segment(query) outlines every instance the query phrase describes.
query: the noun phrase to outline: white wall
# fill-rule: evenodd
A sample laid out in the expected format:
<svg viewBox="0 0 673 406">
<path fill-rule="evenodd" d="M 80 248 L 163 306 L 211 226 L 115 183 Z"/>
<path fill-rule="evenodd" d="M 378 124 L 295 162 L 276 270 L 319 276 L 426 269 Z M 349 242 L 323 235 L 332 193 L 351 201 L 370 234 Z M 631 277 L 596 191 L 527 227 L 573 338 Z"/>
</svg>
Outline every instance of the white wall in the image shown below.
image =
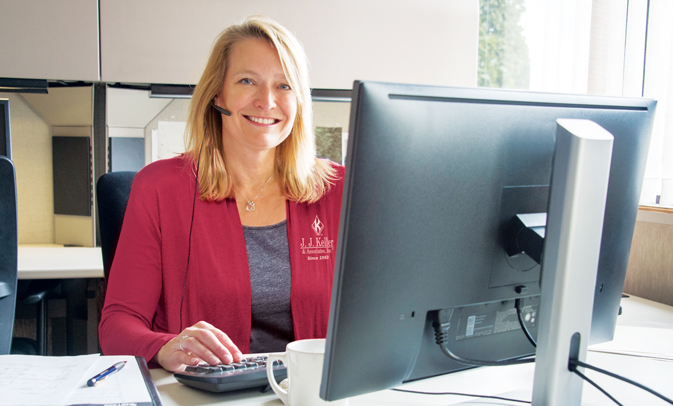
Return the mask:
<svg viewBox="0 0 673 406">
<path fill-rule="evenodd" d="M 184 132 L 187 121 L 188 108 L 190 100 L 186 99 L 176 99 L 171 101 L 168 105 L 147 124 L 144 129 L 145 145 L 145 162 L 149 163 L 155 160 L 160 159 L 170 158 L 178 155 L 185 151 L 185 141 Z"/>
</svg>

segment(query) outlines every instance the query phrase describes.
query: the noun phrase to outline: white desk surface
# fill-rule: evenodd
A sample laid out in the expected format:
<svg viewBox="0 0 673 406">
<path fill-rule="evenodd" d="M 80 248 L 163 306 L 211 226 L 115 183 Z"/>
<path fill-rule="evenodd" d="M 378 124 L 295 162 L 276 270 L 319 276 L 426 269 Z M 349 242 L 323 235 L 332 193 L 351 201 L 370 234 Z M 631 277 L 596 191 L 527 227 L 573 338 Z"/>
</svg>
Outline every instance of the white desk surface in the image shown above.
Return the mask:
<svg viewBox="0 0 673 406">
<path fill-rule="evenodd" d="M 615 338 L 612 342 L 590 347 L 586 362 L 593 365 L 627 377 L 651 388 L 672 399 L 673 397 L 673 307 L 634 297 L 622 300 L 623 314 L 619 318 Z M 531 401 L 535 364 L 526 364 L 517 366 L 477 368 L 406 384 L 398 387 L 404 389 L 437 392 L 454 392 L 493 395 Z M 274 393 L 260 393 L 256 390 L 241 391 L 234 393 L 214 394 L 185 386 L 176 381 L 172 374 L 162 369 L 153 369 L 151 373 L 165 406 L 182 405 L 213 405 L 220 404 L 246 406 L 258 405 L 269 406 L 284 406 Z M 471 398 L 448 395 L 435 396 L 402 393 L 390 390 L 382 391 L 350 398 L 350 406 L 449 405 L 522 405 L 522 403 Z M 630 385 L 588 370 L 586 374 L 624 405 L 647 406 L 668 405 L 664 401 Z M 615 405 L 612 401 L 585 382 L 583 386 L 583 406 Z"/>
<path fill-rule="evenodd" d="M 104 274 L 101 250 L 99 247 L 64 247 L 60 245 L 18 245 L 18 279 L 57 279 L 80 278 L 103 278 Z"/>
</svg>

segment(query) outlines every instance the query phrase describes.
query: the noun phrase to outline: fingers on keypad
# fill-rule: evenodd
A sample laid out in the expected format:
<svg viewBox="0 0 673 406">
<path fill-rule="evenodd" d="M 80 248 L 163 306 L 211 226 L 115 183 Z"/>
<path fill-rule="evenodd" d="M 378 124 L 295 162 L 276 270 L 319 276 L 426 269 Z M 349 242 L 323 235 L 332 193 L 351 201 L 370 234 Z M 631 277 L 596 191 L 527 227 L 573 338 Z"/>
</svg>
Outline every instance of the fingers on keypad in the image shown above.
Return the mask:
<svg viewBox="0 0 673 406">
<path fill-rule="evenodd" d="M 242 359 L 240 362 L 228 364 L 209 365 L 208 363 L 203 363 L 196 366 L 187 366 L 186 372 L 192 372 L 204 374 L 210 374 L 228 372 L 232 372 L 238 370 L 254 369 L 257 368 L 266 367 L 267 356 L 256 356 Z M 273 366 L 281 366 L 283 361 L 277 360 L 273 362 Z"/>
</svg>

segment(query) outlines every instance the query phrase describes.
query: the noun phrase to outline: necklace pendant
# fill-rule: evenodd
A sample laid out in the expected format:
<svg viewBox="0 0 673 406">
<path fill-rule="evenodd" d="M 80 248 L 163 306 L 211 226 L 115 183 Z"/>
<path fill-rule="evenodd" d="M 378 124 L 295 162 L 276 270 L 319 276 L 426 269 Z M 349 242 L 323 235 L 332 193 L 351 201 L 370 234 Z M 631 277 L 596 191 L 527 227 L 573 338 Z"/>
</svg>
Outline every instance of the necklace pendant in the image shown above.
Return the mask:
<svg viewBox="0 0 673 406">
<path fill-rule="evenodd" d="M 255 206 L 254 202 L 250 201 L 248 201 L 246 207 L 246 211 L 250 212 L 255 210 Z"/>
</svg>

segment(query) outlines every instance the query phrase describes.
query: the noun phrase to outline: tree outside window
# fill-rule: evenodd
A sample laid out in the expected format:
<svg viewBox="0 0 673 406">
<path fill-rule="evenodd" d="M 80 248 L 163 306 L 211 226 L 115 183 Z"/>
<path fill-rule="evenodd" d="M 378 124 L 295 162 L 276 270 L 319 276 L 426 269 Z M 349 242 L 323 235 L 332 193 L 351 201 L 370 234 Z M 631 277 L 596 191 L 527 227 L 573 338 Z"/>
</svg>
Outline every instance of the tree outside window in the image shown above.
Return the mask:
<svg viewBox="0 0 673 406">
<path fill-rule="evenodd" d="M 524 30 L 521 24 L 521 17 L 526 9 L 524 0 L 480 0 L 479 54 L 478 71 L 478 86 L 519 89 L 529 89 L 530 71 L 529 50 L 525 40 Z"/>
</svg>

